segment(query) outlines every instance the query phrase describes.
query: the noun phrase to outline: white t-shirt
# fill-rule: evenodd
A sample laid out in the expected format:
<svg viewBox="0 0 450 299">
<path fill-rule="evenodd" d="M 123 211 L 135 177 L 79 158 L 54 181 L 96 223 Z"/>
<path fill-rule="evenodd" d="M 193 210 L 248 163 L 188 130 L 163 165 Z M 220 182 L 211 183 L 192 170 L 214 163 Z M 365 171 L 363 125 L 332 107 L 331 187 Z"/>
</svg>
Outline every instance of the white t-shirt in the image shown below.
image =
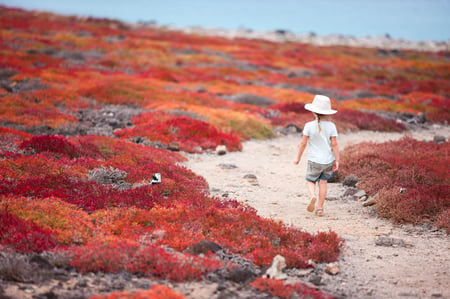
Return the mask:
<svg viewBox="0 0 450 299">
<path fill-rule="evenodd" d="M 337 130 L 335 124 L 329 121 L 320 121 L 321 130 L 319 134 L 318 124 L 317 120 L 310 122 L 306 123 L 303 130 L 304 135 L 308 136 L 308 160 L 321 164 L 328 164 L 332 163 L 335 159 L 334 155 L 332 151 L 331 142 L 330 137 L 337 137 L 338 135 Z"/>
</svg>

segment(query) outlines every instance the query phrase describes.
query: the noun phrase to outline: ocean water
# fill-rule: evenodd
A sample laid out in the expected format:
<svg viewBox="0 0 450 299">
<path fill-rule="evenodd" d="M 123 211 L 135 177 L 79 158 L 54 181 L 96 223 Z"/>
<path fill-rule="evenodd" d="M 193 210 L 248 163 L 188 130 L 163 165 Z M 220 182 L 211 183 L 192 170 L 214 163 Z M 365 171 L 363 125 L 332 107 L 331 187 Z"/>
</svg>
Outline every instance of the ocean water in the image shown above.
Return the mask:
<svg viewBox="0 0 450 299">
<path fill-rule="evenodd" d="M 0 0 L 0 5 L 30 9 L 50 11 L 62 14 L 112 18 L 128 22 L 154 22 L 158 24 L 178 27 L 195 26 L 223 29 L 250 29 L 256 31 L 264 31 L 285 30 L 300 34 L 314 33 L 318 35 L 332 35 L 336 34 L 359 37 L 369 36 L 373 37 L 390 35 L 392 38 L 416 41 L 450 41 L 450 0 L 185 0 L 38 0 Z"/>
</svg>

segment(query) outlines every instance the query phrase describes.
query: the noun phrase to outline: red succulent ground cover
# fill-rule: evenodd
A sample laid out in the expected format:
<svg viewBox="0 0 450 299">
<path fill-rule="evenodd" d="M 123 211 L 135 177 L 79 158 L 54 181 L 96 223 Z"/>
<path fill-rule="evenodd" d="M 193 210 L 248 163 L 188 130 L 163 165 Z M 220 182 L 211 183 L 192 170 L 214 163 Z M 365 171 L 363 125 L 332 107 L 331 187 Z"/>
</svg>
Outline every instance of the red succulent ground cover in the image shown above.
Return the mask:
<svg viewBox="0 0 450 299">
<path fill-rule="evenodd" d="M 208 195 L 208 186 L 205 180 L 175 163 L 186 159 L 180 154 L 109 137 L 91 136 L 64 137 L 60 136 L 28 136 L 12 130 L 3 130 L 2 138 L 17 140 L 15 146 L 1 154 L 0 215 L 2 226 L 8 228 L 0 233 L 0 244 L 22 252 L 34 252 L 51 251 L 63 253 L 71 258 L 71 265 L 83 272 L 117 272 L 124 271 L 179 282 L 201 279 L 204 274 L 227 266 L 214 253 L 201 258 L 181 251 L 203 240 L 210 240 L 219 244 L 228 252 L 241 255 L 260 266 L 269 266 L 277 253 L 286 256 L 288 267 L 308 267 L 308 261 L 325 262 L 336 260 L 343 242 L 334 232 L 310 234 L 275 221 L 259 217 L 255 210 L 236 201 L 213 198 Z M 125 172 L 124 180 L 130 185 L 124 189 L 118 188 L 118 183 L 102 183 L 88 178 L 92 170 L 106 168 Z M 162 174 L 162 184 L 153 185 L 149 183 L 156 170 Z M 177 251 L 166 250 L 167 246 Z"/>
<path fill-rule="evenodd" d="M 201 152 L 223 144 L 231 151 L 242 150 L 241 141 L 251 138 L 263 139 L 273 137 L 273 128 L 292 124 L 302 127 L 312 116 L 302 108 L 317 93 L 329 94 L 339 112 L 334 118 L 340 132 L 361 130 L 402 131 L 407 127 L 391 119 L 382 118 L 379 112 L 425 114 L 428 120 L 445 123 L 449 118 L 449 73 L 448 52 L 430 53 L 404 50 L 390 53 L 376 49 L 340 47 L 320 47 L 296 43 L 276 43 L 262 40 L 236 39 L 191 35 L 156 27 L 131 25 L 112 20 L 91 18 L 85 19 L 0 7 L 0 219 L 1 225 L 0 244 L 22 252 L 41 252 L 47 250 L 67 253 L 80 271 L 127 271 L 178 281 L 199 279 L 204 274 L 223 266 L 214 254 L 199 258 L 180 252 L 199 241 L 210 240 L 220 244 L 227 251 L 241 255 L 261 266 L 268 266 L 276 254 L 283 254 L 289 267 L 306 267 L 309 259 L 319 262 L 330 262 L 337 259 L 343 241 L 333 231 L 310 234 L 276 221 L 260 218 L 253 209 L 238 202 L 209 197 L 207 181 L 176 163 L 186 160 L 181 154 L 135 143 L 129 140 L 140 138 L 167 145 L 176 141 L 184 152 Z M 379 190 L 378 212 L 399 222 L 431 221 L 450 231 L 449 193 L 446 169 L 440 165 L 448 165 L 448 143 L 438 145 L 406 139 L 381 145 L 364 144 L 353 147 L 343 154 L 343 174 L 355 173 L 362 178 L 361 186 L 372 194 Z M 140 112 L 109 136 L 85 135 L 28 134 L 37 128 L 53 132 L 65 132 L 83 125 L 80 111 L 101 109 L 109 105 L 138 108 Z M 301 285 L 282 285 L 275 280 L 260 279 L 253 283 L 254 287 L 285 298 L 295 292 L 322 299 L 326 296 Z M 145 292 L 111 294 L 108 298 L 138 298 L 152 295 L 156 298 L 182 298 L 169 289 L 161 286 Z M 156 185 L 149 184 L 155 172 L 161 173 L 163 183 Z M 164 245 L 176 249 L 177 253 L 165 250 Z"/>
<path fill-rule="evenodd" d="M 98 295 L 93 296 L 89 299 L 145 299 L 149 298 L 156 299 L 186 299 L 183 295 L 174 291 L 168 287 L 164 285 L 153 285 L 151 289 L 146 291 L 124 292 L 117 292 L 107 295 L 102 296 Z"/>
<path fill-rule="evenodd" d="M 379 144 L 363 143 L 347 148 L 343 160 L 342 174 L 355 174 L 362 179 L 358 185 L 372 195 L 378 194 L 378 200 L 376 208 L 380 215 L 400 223 L 413 223 L 430 222 L 434 223 L 450 232 L 450 181 L 448 177 L 448 169 L 444 166 L 450 164 L 449 152 L 450 148 L 449 142 L 439 144 L 432 142 L 420 141 L 407 137 L 397 141 Z"/>
<path fill-rule="evenodd" d="M 323 299 L 329 299 L 333 298 L 333 297 L 311 288 L 301 283 L 291 284 L 285 284 L 285 282 L 279 280 L 266 278 L 258 278 L 250 284 L 261 291 L 266 291 L 275 296 L 282 298 L 292 298 L 294 292 L 298 295 L 300 294 L 306 298 Z"/>
<path fill-rule="evenodd" d="M 148 140 L 161 142 L 166 145 L 173 143 L 179 144 L 179 150 L 187 152 L 201 152 L 208 149 L 214 150 L 217 145 L 225 145 L 229 151 L 237 151 L 243 149 L 240 140 L 237 136 L 219 131 L 218 129 L 207 122 L 183 116 L 179 117 L 162 112 L 151 112 L 140 116 L 138 121 L 139 125 L 132 128 L 125 128 L 115 132 L 117 137 L 129 139 L 135 137 L 146 137 Z"/>
<path fill-rule="evenodd" d="M 126 271 L 131 273 L 149 275 L 153 277 L 167 279 L 176 282 L 199 280 L 204 274 L 220 268 L 222 266 L 221 262 L 213 258 L 193 256 L 188 254 L 172 253 L 167 252 L 165 248 L 149 244 L 143 248 L 140 243 L 130 242 L 123 240 L 119 240 L 106 243 L 100 242 L 89 243 L 82 247 L 77 246 L 72 249 L 70 253 L 73 257 L 72 265 L 77 267 L 83 272 L 110 272 L 117 273 L 120 271 Z"/>
<path fill-rule="evenodd" d="M 30 220 L 21 219 L 7 211 L 0 211 L 0 224 L 2 228 L 0 235 L 0 241 L 2 245 L 9 247 L 19 252 L 40 252 L 52 249 L 56 246 L 55 236 L 51 232 L 41 228 Z"/>
</svg>

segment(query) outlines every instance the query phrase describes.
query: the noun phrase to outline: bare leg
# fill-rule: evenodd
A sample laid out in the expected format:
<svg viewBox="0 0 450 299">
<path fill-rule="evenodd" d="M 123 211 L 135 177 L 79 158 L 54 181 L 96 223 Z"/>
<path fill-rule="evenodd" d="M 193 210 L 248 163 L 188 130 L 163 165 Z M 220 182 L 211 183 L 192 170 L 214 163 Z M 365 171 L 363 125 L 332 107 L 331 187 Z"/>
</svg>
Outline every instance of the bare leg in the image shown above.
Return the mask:
<svg viewBox="0 0 450 299">
<path fill-rule="evenodd" d="M 315 182 L 307 181 L 308 192 L 309 192 L 310 197 L 311 197 L 315 196 L 316 184 Z"/>
<path fill-rule="evenodd" d="M 318 208 L 323 208 L 323 207 L 327 193 L 327 180 L 319 180 L 319 184 L 318 182 L 319 188 L 319 193 Z"/>
<path fill-rule="evenodd" d="M 315 204 L 317 199 L 315 195 L 315 192 L 316 186 L 315 182 L 307 181 L 308 192 L 309 192 L 311 199 L 309 204 L 307 207 L 307 211 L 309 212 L 313 212 L 315 208 Z"/>
</svg>

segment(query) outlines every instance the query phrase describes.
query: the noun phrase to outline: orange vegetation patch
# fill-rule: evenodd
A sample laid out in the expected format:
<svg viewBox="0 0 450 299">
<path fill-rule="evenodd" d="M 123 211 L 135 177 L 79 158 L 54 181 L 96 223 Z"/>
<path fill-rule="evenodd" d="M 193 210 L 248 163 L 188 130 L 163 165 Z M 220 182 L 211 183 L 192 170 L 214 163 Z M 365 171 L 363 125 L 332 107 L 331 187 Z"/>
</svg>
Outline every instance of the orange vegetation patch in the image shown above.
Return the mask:
<svg viewBox="0 0 450 299">
<path fill-rule="evenodd" d="M 10 197 L 1 199 L 0 206 L 1 209 L 6 209 L 11 213 L 22 219 L 27 219 L 38 225 L 44 229 L 53 232 L 57 237 L 58 244 L 64 245 L 79 244 L 84 244 L 92 239 L 96 231 L 96 226 L 92 223 L 88 214 L 75 206 L 54 197 L 46 198 L 39 200 L 32 200 L 22 197 Z"/>
<path fill-rule="evenodd" d="M 150 290 L 140 290 L 132 292 L 117 292 L 106 295 L 96 295 L 89 298 L 92 299 L 146 299 L 150 298 L 155 299 L 185 299 L 186 297 L 179 293 L 174 291 L 167 286 L 163 285 L 153 285 Z"/>
</svg>

